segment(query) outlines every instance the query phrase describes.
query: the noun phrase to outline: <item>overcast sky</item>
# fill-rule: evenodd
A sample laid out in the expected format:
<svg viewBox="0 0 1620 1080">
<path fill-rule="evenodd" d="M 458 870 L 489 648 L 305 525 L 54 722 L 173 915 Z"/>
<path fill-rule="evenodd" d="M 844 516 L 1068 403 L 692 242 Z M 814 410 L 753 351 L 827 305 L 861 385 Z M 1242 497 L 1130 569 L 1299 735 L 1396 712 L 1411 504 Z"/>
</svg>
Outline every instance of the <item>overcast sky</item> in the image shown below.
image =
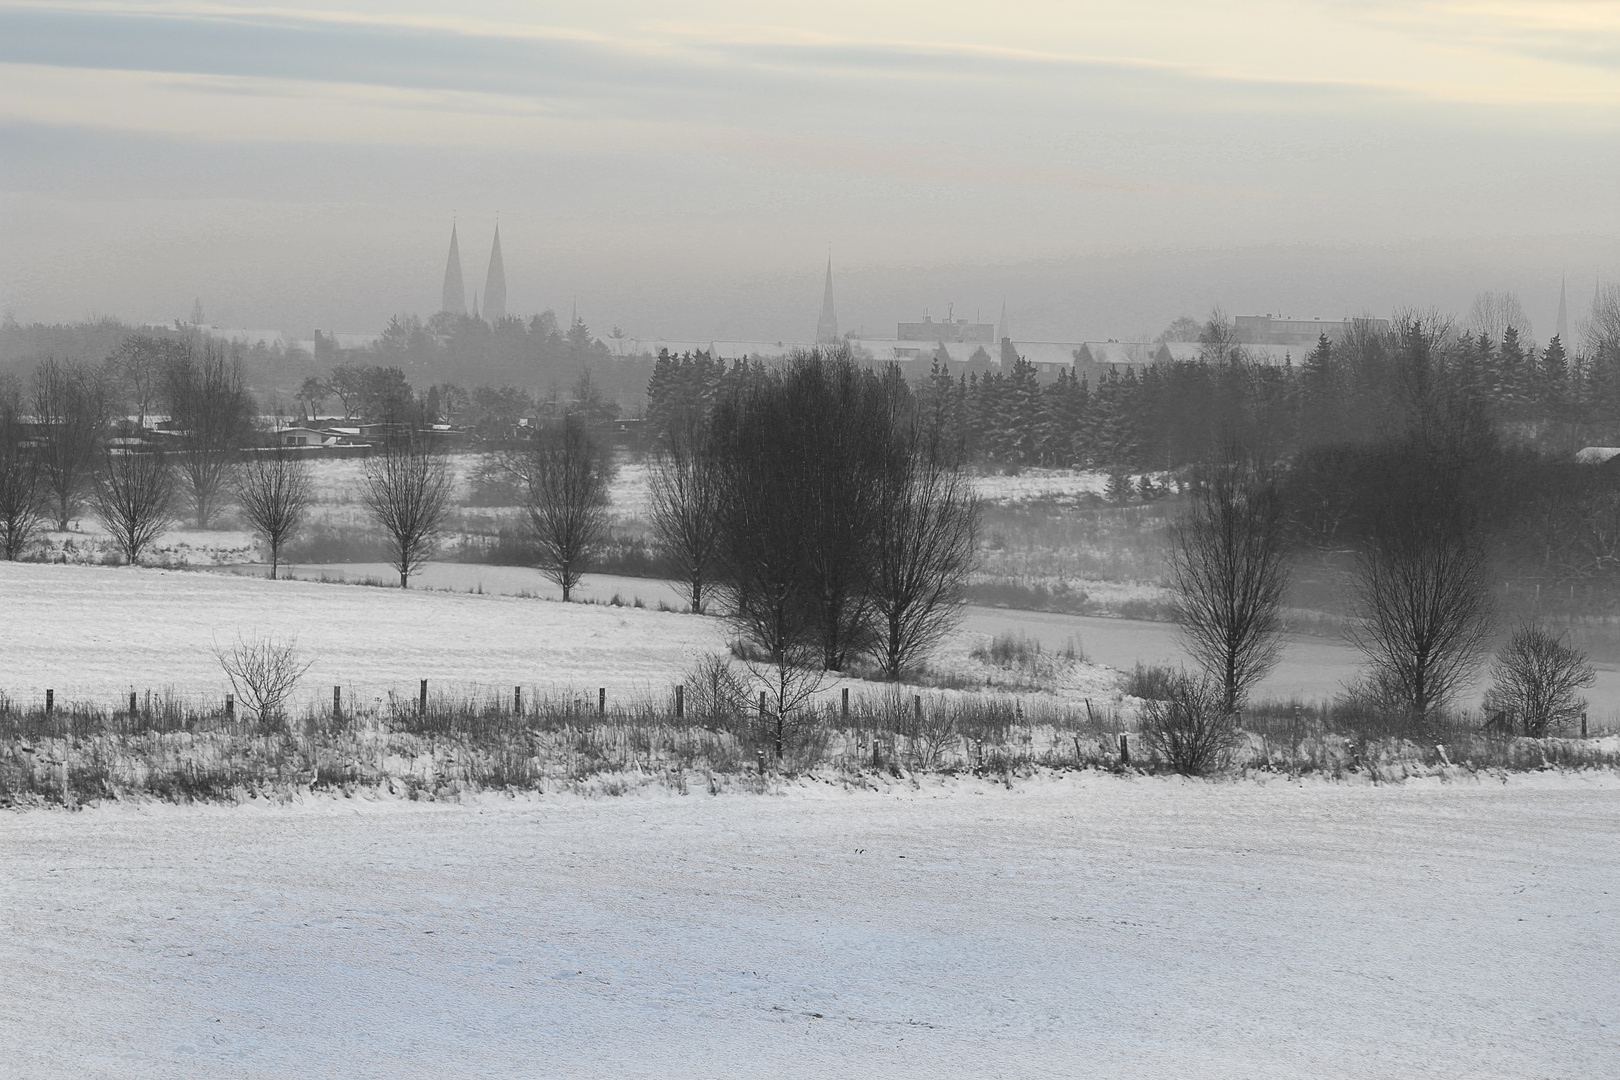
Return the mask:
<svg viewBox="0 0 1620 1080">
<path fill-rule="evenodd" d="M 184 317 L 198 296 L 214 323 L 293 330 L 375 331 L 393 313 L 436 309 L 451 218 L 459 222 L 468 287 L 480 287 L 498 213 L 513 312 L 578 308 L 596 330 L 683 337 L 805 338 L 814 332 L 823 265 L 831 248 L 842 328 L 892 333 L 894 321 L 923 314 L 995 317 L 1005 301 L 1017 336 L 1059 338 L 1150 334 L 1178 313 L 1271 311 L 1328 317 L 1408 303 L 1463 309 L 1478 289 L 1517 289 L 1542 339 L 1550 333 L 1560 274 L 1568 273 L 1573 310 L 1585 307 L 1597 275 L 1620 279 L 1620 4 L 1308 0 L 938 3 L 567 2 L 339 2 L 320 12 L 272 3 L 0 3 L 0 304 L 26 322 L 108 313 L 139 321 Z"/>
</svg>

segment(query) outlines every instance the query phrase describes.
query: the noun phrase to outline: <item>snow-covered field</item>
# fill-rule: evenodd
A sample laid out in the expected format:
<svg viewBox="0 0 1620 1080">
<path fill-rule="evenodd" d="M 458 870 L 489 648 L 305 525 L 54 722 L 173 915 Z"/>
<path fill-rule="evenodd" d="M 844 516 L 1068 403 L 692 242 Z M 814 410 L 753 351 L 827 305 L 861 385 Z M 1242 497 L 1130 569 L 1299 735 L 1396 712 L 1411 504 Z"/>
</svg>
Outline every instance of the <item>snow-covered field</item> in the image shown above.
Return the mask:
<svg viewBox="0 0 1620 1080">
<path fill-rule="evenodd" d="M 1045 498 L 1072 498 L 1089 494 L 1103 495 L 1107 489 L 1108 477 L 1106 473 L 1084 470 L 1027 468 L 1014 475 L 994 474 L 975 475 L 973 479 L 974 488 L 981 499 L 992 502 L 1016 502 Z"/>
<path fill-rule="evenodd" d="M 0 596 L 5 597 L 7 618 L 0 621 L 0 692 L 24 703 L 38 702 L 49 687 L 61 702 L 83 700 L 108 706 L 133 689 L 189 697 L 223 695 L 230 689 L 213 650 L 243 637 L 296 637 L 302 656 L 314 662 L 302 685 L 306 701 L 325 696 L 335 684 L 363 703 L 394 692 L 414 696 L 417 680 L 427 678 L 435 691 L 505 688 L 520 684 L 546 695 L 607 688 L 611 701 L 661 700 L 700 657 L 725 652 L 733 633 L 721 619 L 653 610 L 659 601 L 680 602 L 671 585 L 639 579 L 589 578 L 580 595 L 604 603 L 570 604 L 516 595 L 555 596 L 558 591 L 532 569 L 451 564 L 431 564 L 410 590 L 268 579 L 236 573 L 0 563 Z M 1055 673 L 1054 690 L 1071 698 L 1117 699 L 1119 675 L 1107 667 L 1078 663 Z M 975 683 L 1006 674 L 968 655 L 991 635 L 966 630 L 948 640 L 934 665 Z M 326 569 L 351 571 L 348 578 L 398 580 L 381 563 Z M 650 607 L 606 606 L 616 593 L 628 604 L 639 596 Z M 847 684 L 829 678 L 823 694 Z M 314 577 L 320 568 L 300 567 L 298 573 Z"/>
<path fill-rule="evenodd" d="M 60 700 L 92 700 L 108 705 L 131 689 L 173 690 L 182 695 L 222 694 L 228 689 L 213 651 L 214 644 L 230 645 L 239 634 L 296 635 L 303 654 L 315 662 L 304 682 L 310 692 L 340 684 L 364 700 L 393 688 L 409 694 L 419 678 L 430 678 L 434 687 L 524 685 L 542 688 L 607 688 L 614 699 L 666 692 L 695 657 L 724 649 L 727 638 L 719 620 L 633 609 L 551 603 L 542 600 L 268 580 L 213 573 L 2 563 L 0 584 L 7 617 L 0 621 L 0 690 L 24 702 L 38 699 L 49 686 Z"/>
<path fill-rule="evenodd" d="M 1524 776 L 1462 784 L 1195 783 L 1072 773 L 1000 786 L 968 779 L 856 792 L 807 782 L 772 795 L 492 798 L 456 805 L 354 800 L 234 807 L 112 806 L 77 813 L 29 812 L 0 817 L 6 931 L 0 938 L 0 1073 L 33 1080 L 60 1077 L 889 1077 L 1614 1077 L 1620 980 L 1612 944 L 1620 930 L 1620 786 L 1611 774 Z"/>
</svg>

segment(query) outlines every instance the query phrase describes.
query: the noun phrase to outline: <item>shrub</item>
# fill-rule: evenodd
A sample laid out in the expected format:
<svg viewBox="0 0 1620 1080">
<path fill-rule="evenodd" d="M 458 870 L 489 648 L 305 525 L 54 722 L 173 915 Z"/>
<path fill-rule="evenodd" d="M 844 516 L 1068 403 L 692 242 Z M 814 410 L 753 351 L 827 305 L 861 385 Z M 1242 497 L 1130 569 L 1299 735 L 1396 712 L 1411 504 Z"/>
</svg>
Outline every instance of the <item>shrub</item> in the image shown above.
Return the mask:
<svg viewBox="0 0 1620 1080">
<path fill-rule="evenodd" d="M 1167 699 L 1149 699 L 1144 704 L 1140 721 L 1142 738 L 1148 748 L 1177 772 L 1189 776 L 1201 776 L 1224 768 L 1229 762 L 1237 735 L 1235 715 L 1222 707 L 1222 687 L 1211 680 L 1179 674 L 1174 680 Z"/>
<path fill-rule="evenodd" d="M 1491 669 L 1493 683 L 1484 700 L 1487 713 L 1504 713 L 1509 722 L 1519 720 L 1524 735 L 1540 738 L 1576 719 L 1586 709 L 1586 701 L 1575 692 L 1595 682 L 1595 673 L 1584 653 L 1568 645 L 1564 634 L 1553 635 L 1534 623 L 1519 628 L 1497 654 Z"/>
<path fill-rule="evenodd" d="M 228 651 L 215 646 L 214 653 L 230 681 L 234 691 L 245 707 L 261 721 L 270 722 L 280 718 L 284 704 L 299 680 L 313 663 L 299 659 L 295 637 L 280 643 L 271 637 L 239 638 Z"/>
<path fill-rule="evenodd" d="M 1177 673 L 1168 667 L 1156 665 L 1145 665 L 1138 661 L 1133 672 L 1128 675 L 1125 692 L 1129 695 L 1147 700 L 1168 700 L 1178 677 Z"/>
</svg>

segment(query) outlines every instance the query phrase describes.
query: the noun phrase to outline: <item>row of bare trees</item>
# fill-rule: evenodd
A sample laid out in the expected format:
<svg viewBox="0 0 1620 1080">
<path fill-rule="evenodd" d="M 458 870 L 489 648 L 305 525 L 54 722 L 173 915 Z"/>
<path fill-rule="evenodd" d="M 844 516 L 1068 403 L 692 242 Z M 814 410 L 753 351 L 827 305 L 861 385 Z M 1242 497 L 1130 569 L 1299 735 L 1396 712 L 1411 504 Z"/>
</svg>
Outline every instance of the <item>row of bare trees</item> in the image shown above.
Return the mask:
<svg viewBox="0 0 1620 1080">
<path fill-rule="evenodd" d="M 1364 452 L 1378 456 L 1380 484 L 1361 517 L 1350 581 L 1357 608 L 1350 637 L 1367 659 L 1368 676 L 1357 694 L 1415 734 L 1454 701 L 1487 656 L 1494 630 L 1487 515 L 1468 473 L 1490 465 L 1489 441 L 1442 417 L 1438 422 Z M 1222 461 L 1204 466 L 1196 473 L 1187 509 L 1171 532 L 1170 573 L 1183 640 L 1206 682 L 1183 679 L 1171 702 L 1150 709 L 1150 735 L 1189 761 L 1209 763 L 1213 750 L 1234 735 L 1237 711 L 1280 658 L 1289 569 L 1288 515 L 1281 467 L 1231 446 Z M 1575 692 L 1594 678 L 1586 658 L 1557 635 L 1534 623 L 1517 629 L 1497 657 L 1485 706 L 1528 735 L 1545 735 L 1585 707 Z"/>
</svg>

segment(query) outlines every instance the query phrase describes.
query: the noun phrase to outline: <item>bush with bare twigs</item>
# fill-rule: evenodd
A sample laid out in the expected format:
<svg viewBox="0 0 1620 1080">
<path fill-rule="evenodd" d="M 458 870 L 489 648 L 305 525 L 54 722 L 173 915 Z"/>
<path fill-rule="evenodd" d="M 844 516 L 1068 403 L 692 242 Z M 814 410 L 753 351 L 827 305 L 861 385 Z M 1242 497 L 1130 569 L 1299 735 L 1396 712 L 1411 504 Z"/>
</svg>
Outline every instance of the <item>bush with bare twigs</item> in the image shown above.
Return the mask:
<svg viewBox="0 0 1620 1080">
<path fill-rule="evenodd" d="M 269 636 L 251 638 L 239 636 L 229 649 L 215 645 L 214 654 L 228 678 L 236 695 L 246 709 L 261 721 L 272 722 L 282 717 L 283 707 L 299 681 L 313 664 L 299 656 L 296 637 L 281 641 Z"/>
<path fill-rule="evenodd" d="M 1539 738 L 1574 721 L 1584 712 L 1588 704 L 1576 691 L 1593 684 L 1596 674 L 1585 653 L 1568 645 L 1565 635 L 1551 633 L 1537 623 L 1520 627 L 1500 649 L 1491 667 L 1492 685 L 1484 701 L 1487 713 L 1504 713 L 1509 722 L 1517 721 L 1524 735 Z"/>
<path fill-rule="evenodd" d="M 1206 677 L 1198 679 L 1182 673 L 1174 679 L 1164 700 L 1150 699 L 1143 702 L 1139 723 L 1142 737 L 1148 748 L 1178 773 L 1191 776 L 1206 775 L 1224 768 L 1229 763 L 1237 738 L 1236 716 L 1224 708 L 1222 685 Z"/>
</svg>

